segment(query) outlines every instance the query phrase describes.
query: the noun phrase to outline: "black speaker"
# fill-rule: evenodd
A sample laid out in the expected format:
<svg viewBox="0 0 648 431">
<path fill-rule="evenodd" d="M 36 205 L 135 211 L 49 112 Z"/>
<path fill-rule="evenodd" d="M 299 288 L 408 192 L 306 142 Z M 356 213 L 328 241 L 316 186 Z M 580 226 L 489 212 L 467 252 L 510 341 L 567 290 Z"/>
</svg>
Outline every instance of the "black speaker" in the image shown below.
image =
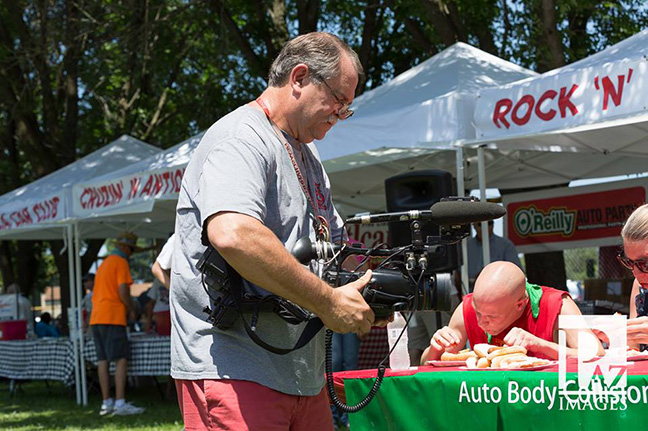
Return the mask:
<svg viewBox="0 0 648 431">
<path fill-rule="evenodd" d="M 439 170 L 424 170 L 410 172 L 385 179 L 386 200 L 388 212 L 398 212 L 412 210 L 429 210 L 432 205 L 444 197 L 456 195 L 456 184 L 450 172 Z M 436 272 L 449 272 L 459 267 L 458 246 L 444 246 L 438 248 L 438 255 L 429 262 L 429 268 Z M 412 244 L 410 222 L 389 222 L 390 247 Z M 438 226 L 429 222 L 423 225 L 423 239 L 427 236 L 436 236 L 440 233 Z"/>
</svg>

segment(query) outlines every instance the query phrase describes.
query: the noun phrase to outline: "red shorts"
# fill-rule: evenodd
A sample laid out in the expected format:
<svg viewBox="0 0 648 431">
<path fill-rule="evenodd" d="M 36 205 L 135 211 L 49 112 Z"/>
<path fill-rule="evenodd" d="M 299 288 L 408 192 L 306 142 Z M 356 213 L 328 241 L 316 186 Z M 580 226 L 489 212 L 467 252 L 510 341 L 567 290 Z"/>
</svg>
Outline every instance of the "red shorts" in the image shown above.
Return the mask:
<svg viewBox="0 0 648 431">
<path fill-rule="evenodd" d="M 305 396 L 287 395 L 252 382 L 237 380 L 175 380 L 179 405 L 183 416 L 186 431 L 202 430 L 261 431 L 331 431 L 333 427 L 332 416 L 327 395 L 324 389 L 317 396 Z"/>
</svg>

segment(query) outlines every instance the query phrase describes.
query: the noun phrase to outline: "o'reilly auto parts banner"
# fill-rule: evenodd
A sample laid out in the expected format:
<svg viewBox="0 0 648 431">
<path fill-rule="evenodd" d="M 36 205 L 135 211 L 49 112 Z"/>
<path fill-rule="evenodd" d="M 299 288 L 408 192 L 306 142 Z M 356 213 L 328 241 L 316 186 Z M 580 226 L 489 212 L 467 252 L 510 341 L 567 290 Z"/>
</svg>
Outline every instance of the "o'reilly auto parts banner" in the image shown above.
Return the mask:
<svg viewBox="0 0 648 431">
<path fill-rule="evenodd" d="M 507 211 L 505 228 L 508 238 L 516 245 L 518 252 L 529 253 L 585 247 L 616 245 L 621 243 L 620 234 L 624 222 L 636 207 L 646 202 L 648 178 L 601 184 L 590 186 L 552 189 L 536 192 L 503 196 L 503 201 Z"/>
</svg>

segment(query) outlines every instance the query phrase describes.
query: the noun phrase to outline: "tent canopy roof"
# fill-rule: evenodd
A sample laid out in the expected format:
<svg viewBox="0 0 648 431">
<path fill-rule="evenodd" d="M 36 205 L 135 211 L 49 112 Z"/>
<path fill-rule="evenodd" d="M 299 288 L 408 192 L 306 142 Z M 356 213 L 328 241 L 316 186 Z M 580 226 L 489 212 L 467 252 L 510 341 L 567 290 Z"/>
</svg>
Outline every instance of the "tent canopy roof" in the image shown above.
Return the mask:
<svg viewBox="0 0 648 431">
<path fill-rule="evenodd" d="M 456 140 L 474 138 L 474 128 L 471 123 L 477 88 L 491 87 L 537 75 L 536 73 L 494 56 L 464 43 L 457 43 L 380 86 L 359 96 L 352 104 L 357 113 L 348 120 L 338 123 L 317 146 L 323 162 L 351 155 L 361 156 L 367 152 L 387 148 L 407 148 L 450 149 L 450 143 Z"/>
<path fill-rule="evenodd" d="M 465 43 L 458 42 L 416 66 L 404 72 L 382 85 L 358 97 L 352 105 L 356 112 L 354 118 L 395 110 L 431 99 L 443 97 L 455 92 L 464 93 L 472 93 L 482 88 L 491 87 L 537 75 L 536 73 L 478 49 Z"/>
<path fill-rule="evenodd" d="M 147 158 L 134 163 L 129 164 L 120 169 L 112 171 L 100 176 L 95 176 L 84 182 L 84 186 L 104 183 L 109 182 L 114 179 L 118 179 L 136 173 L 145 173 L 162 169 L 186 166 L 205 132 L 204 131 L 165 150 L 159 151 Z"/>
<path fill-rule="evenodd" d="M 0 196 L 0 206 L 15 199 L 30 200 L 46 197 L 62 188 L 72 187 L 76 183 L 117 170 L 124 166 L 138 162 L 160 152 L 158 148 L 127 135 L 123 135 L 117 139 L 99 149 L 76 161 L 30 183 Z"/>
</svg>

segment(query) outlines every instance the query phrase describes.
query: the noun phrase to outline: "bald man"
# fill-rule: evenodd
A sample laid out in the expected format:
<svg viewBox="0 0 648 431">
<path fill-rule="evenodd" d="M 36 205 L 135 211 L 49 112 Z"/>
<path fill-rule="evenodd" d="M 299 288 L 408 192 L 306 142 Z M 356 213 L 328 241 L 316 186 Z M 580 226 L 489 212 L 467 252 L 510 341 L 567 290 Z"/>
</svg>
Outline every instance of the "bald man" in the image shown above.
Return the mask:
<svg viewBox="0 0 648 431">
<path fill-rule="evenodd" d="M 527 283 L 523 271 L 511 262 L 498 261 L 487 265 L 476 280 L 474 292 L 465 296 L 462 303 L 455 311 L 448 325 L 437 331 L 430 341 L 430 345 L 422 355 L 421 364 L 429 360 L 438 360 L 444 351 L 455 353 L 464 348 L 468 341 L 472 347 L 480 343 L 487 343 L 495 345 L 522 346 L 526 348 L 530 356 L 552 359 L 558 359 L 558 315 L 581 315 L 580 311 L 567 292 Z M 578 344 L 578 333 L 584 330 L 566 330 L 567 355 L 575 357 Z M 599 354 L 603 354 L 603 349 L 599 342 Z"/>
</svg>

